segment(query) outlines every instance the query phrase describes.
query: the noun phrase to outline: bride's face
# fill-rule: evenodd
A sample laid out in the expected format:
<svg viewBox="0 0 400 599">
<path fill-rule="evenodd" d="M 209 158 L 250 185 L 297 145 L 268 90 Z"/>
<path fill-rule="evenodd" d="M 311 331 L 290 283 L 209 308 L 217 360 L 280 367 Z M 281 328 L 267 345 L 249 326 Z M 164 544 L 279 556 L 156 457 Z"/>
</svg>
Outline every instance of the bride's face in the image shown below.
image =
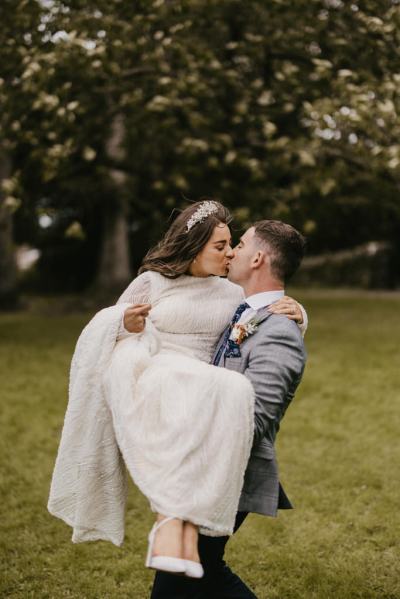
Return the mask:
<svg viewBox="0 0 400 599">
<path fill-rule="evenodd" d="M 231 235 L 229 227 L 225 224 L 221 223 L 213 229 L 212 236 L 193 262 L 189 270 L 193 276 L 204 277 L 211 275 L 223 276 L 227 276 L 229 261 L 233 255 L 231 244 Z"/>
</svg>

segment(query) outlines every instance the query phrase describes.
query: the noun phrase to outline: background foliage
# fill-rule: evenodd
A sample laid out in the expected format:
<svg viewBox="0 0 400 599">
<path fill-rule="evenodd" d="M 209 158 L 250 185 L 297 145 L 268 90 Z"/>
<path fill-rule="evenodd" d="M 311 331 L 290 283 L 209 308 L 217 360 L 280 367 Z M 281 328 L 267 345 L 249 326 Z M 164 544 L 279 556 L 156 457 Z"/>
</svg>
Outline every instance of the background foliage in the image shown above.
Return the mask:
<svg viewBox="0 0 400 599">
<path fill-rule="evenodd" d="M 226 0 L 113 0 L 2 0 L 0 34 L 0 119 L 3 135 L 0 151 L 8 167 L 3 174 L 2 208 L 14 211 L 15 239 L 42 248 L 41 279 L 56 288 L 81 288 L 94 280 L 102 286 L 124 283 L 150 244 L 159 237 L 172 210 L 203 195 L 216 196 L 234 210 L 239 226 L 262 216 L 289 220 L 308 236 L 310 253 L 347 248 L 372 240 L 389 241 L 398 251 L 400 234 L 399 182 L 400 178 L 399 69 L 400 5 L 398 0 L 270 0 Z M 49 216 L 47 229 L 39 226 L 38 214 Z"/>
</svg>

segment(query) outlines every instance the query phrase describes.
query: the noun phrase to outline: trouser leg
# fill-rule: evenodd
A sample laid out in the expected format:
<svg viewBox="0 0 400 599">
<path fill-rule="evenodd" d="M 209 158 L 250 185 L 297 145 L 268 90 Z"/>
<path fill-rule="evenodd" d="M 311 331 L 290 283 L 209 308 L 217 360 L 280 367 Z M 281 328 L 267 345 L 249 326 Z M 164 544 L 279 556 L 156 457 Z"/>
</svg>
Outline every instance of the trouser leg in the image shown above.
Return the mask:
<svg viewBox="0 0 400 599">
<path fill-rule="evenodd" d="M 199 534 L 199 550 L 201 561 L 205 571 L 204 577 L 198 580 L 181 577 L 162 572 L 157 572 L 155 578 L 151 595 L 151 599 L 258 599 L 237 575 L 233 573 L 224 561 L 224 553 L 229 537 L 209 537 Z M 247 512 L 238 512 L 236 519 L 234 531 L 238 529 L 247 516 Z"/>
<path fill-rule="evenodd" d="M 199 534 L 199 551 L 201 560 L 205 571 L 205 575 L 203 579 L 203 585 L 202 594 L 193 596 L 193 599 L 257 599 L 255 595 L 239 577 L 229 567 L 224 560 L 224 554 L 226 545 L 230 537 L 207 537 Z M 235 524 L 234 532 L 236 532 L 247 516 L 247 512 L 238 512 Z"/>
<path fill-rule="evenodd" d="M 176 575 L 170 574 L 166 572 L 157 571 L 155 575 L 154 581 L 151 593 L 150 599 L 191 599 L 195 597 L 202 579 L 198 580 Z"/>
</svg>

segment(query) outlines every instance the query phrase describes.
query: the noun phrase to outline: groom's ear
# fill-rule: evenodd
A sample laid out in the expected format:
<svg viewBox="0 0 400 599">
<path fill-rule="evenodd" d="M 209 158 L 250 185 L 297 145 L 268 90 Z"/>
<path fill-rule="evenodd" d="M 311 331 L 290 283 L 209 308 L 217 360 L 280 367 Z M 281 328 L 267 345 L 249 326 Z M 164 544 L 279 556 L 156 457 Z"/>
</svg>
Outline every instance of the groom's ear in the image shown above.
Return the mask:
<svg viewBox="0 0 400 599">
<path fill-rule="evenodd" d="M 252 266 L 253 268 L 257 268 L 261 267 L 265 263 L 268 258 L 268 257 L 265 251 L 259 250 L 254 254 L 252 261 Z"/>
</svg>

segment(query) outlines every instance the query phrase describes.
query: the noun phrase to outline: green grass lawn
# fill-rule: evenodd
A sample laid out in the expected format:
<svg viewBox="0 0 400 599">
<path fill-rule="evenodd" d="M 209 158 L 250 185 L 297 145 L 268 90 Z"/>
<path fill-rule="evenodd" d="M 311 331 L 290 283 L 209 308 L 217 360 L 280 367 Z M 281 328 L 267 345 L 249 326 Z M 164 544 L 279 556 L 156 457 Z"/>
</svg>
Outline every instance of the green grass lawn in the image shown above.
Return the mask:
<svg viewBox="0 0 400 599">
<path fill-rule="evenodd" d="M 310 328 L 306 339 L 309 359 L 303 383 L 284 420 L 278 443 L 278 452 L 282 481 L 296 508 L 273 519 L 251 515 L 229 545 L 227 560 L 252 588 L 260 599 L 400 599 L 400 540 L 399 485 L 400 377 L 399 350 L 400 328 L 400 298 L 387 296 L 316 296 L 310 292 L 302 296 L 310 317 Z M 153 517 L 144 498 L 132 486 L 127 513 L 126 540 L 122 549 L 103 542 L 75 545 L 70 542 L 71 530 L 62 522 L 49 515 L 46 508 L 49 485 L 65 409 L 68 369 L 75 341 L 88 316 L 83 315 L 47 316 L 36 313 L 20 313 L 0 316 L 1 438 L 0 596 L 10 598 L 116 598 L 145 599 L 149 594 L 153 573 L 144 567 L 146 539 Z"/>
</svg>

